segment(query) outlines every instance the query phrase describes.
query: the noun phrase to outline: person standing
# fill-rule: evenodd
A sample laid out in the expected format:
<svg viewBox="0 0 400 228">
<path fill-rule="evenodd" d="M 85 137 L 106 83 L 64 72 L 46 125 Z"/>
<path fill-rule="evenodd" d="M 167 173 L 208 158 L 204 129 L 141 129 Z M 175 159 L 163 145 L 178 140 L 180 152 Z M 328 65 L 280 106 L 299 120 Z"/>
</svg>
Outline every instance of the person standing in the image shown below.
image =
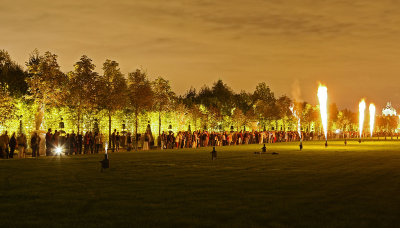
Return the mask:
<svg viewBox="0 0 400 228">
<path fill-rule="evenodd" d="M 84 154 L 88 154 L 89 146 L 89 134 L 87 131 L 84 136 L 83 145 L 84 143 Z"/>
<path fill-rule="evenodd" d="M 115 150 L 116 136 L 116 129 L 114 129 L 114 131 L 111 136 L 111 140 L 112 152 L 116 151 Z"/>
<path fill-rule="evenodd" d="M 94 136 L 92 132 L 90 132 L 89 137 L 89 141 L 90 153 L 93 154 L 94 154 L 95 144 L 95 140 Z"/>
<path fill-rule="evenodd" d="M 119 151 L 120 141 L 121 138 L 118 131 L 117 134 L 115 136 L 115 142 L 116 152 L 118 152 Z"/>
<path fill-rule="evenodd" d="M 70 155 L 75 154 L 76 154 L 76 135 L 73 130 L 72 133 L 70 135 Z"/>
<path fill-rule="evenodd" d="M 129 131 L 127 134 L 127 150 L 128 152 L 131 151 L 132 143 L 132 139 L 131 134 Z"/>
<path fill-rule="evenodd" d="M 149 145 L 150 137 L 148 133 L 145 133 L 144 142 L 143 146 L 143 150 L 149 150 Z"/>
<path fill-rule="evenodd" d="M 27 141 L 26 136 L 22 133 L 21 132 L 17 138 L 18 150 L 19 150 L 18 154 L 18 158 L 25 158 L 25 153 L 27 145 Z"/>
<path fill-rule="evenodd" d="M 81 133 L 78 133 L 77 138 L 77 154 L 81 154 L 82 153 L 83 137 Z"/>
<path fill-rule="evenodd" d="M 40 139 L 37 133 L 35 132 L 33 136 L 31 138 L 31 143 L 32 153 L 32 157 L 37 157 L 41 156 L 39 154 L 39 147 Z"/>
<path fill-rule="evenodd" d="M 50 156 L 51 155 L 52 145 L 52 132 L 51 134 L 52 129 L 50 128 L 49 128 L 47 133 L 46 134 L 45 138 L 46 142 L 45 141 L 46 145 L 46 156 Z"/>
<path fill-rule="evenodd" d="M 6 158 L 6 140 L 5 133 L 3 133 L 0 137 L 0 157 L 2 158 Z"/>
<path fill-rule="evenodd" d="M 8 133 L 6 130 L 3 136 L 4 137 L 5 149 L 5 153 L 7 160 L 9 157 L 9 145 L 10 139 L 8 135 Z"/>
<path fill-rule="evenodd" d="M 66 150 L 65 154 L 67 155 L 71 155 L 71 146 L 70 148 L 71 144 L 71 140 L 70 135 L 68 132 L 66 136 L 65 147 L 66 147 L 65 150 Z"/>
<path fill-rule="evenodd" d="M 99 134 L 97 132 L 95 135 L 95 142 L 96 146 L 95 151 L 96 154 L 100 152 L 99 151 L 101 146 L 101 139 Z"/>
<path fill-rule="evenodd" d="M 9 158 L 13 158 L 15 150 L 17 145 L 17 141 L 15 136 L 15 132 L 14 132 L 11 137 L 9 143 L 9 144 L 10 149 Z"/>
</svg>

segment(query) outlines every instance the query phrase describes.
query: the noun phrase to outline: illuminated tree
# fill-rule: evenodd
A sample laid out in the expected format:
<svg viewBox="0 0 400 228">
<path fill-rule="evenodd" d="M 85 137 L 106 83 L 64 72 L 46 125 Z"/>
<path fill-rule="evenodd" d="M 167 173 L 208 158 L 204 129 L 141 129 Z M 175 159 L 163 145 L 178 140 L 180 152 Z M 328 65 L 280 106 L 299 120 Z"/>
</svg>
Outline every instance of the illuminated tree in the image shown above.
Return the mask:
<svg viewBox="0 0 400 228">
<path fill-rule="evenodd" d="M 104 75 L 99 76 L 98 83 L 98 88 L 97 88 L 99 96 L 97 100 L 98 100 L 99 108 L 107 110 L 108 114 L 109 124 L 109 137 L 111 137 L 112 121 L 112 116 L 116 111 L 121 110 L 126 106 L 127 102 L 126 96 L 127 90 L 127 84 L 126 80 L 120 70 L 117 62 L 109 60 L 106 60 L 103 65 Z"/>
<path fill-rule="evenodd" d="M 255 103 L 254 108 L 255 106 L 255 113 L 259 120 L 261 122 L 265 124 L 265 122 L 271 123 L 273 119 L 274 120 L 275 120 L 276 112 L 275 104 L 274 103 L 270 104 L 263 100 L 257 100 Z"/>
<path fill-rule="evenodd" d="M 398 125 L 398 121 L 399 117 L 397 116 L 378 116 L 377 119 L 376 124 L 378 128 L 380 128 L 381 131 L 384 131 L 388 133 L 390 132 L 390 133 L 394 131 L 397 127 Z"/>
<path fill-rule="evenodd" d="M 226 115 L 230 116 L 231 115 L 231 111 L 234 107 L 233 97 L 234 97 L 232 90 L 228 86 L 227 84 L 223 83 L 223 81 L 222 80 L 218 80 L 218 81 L 214 83 L 212 88 L 211 90 L 214 103 L 213 106 L 219 109 L 220 111 L 219 113 L 222 115 Z"/>
<path fill-rule="evenodd" d="M 302 102 L 300 103 L 296 103 L 296 107 L 298 111 L 301 115 L 301 119 L 304 124 L 302 125 L 307 126 L 308 132 L 312 131 L 311 130 L 311 125 L 313 122 L 316 123 L 321 122 L 317 120 L 320 118 L 320 117 L 318 108 L 313 106 L 310 104 L 306 102 Z"/>
<path fill-rule="evenodd" d="M 278 113 L 276 107 L 276 100 L 274 94 L 270 89 L 265 83 L 259 83 L 256 87 L 256 88 L 252 96 L 253 102 L 254 103 L 256 116 L 259 118 L 260 122 L 264 122 L 266 119 L 269 123 L 270 122 L 275 119 L 276 126 L 277 128 L 277 119 Z"/>
<path fill-rule="evenodd" d="M 286 132 L 286 122 L 292 115 L 292 114 L 289 108 L 292 102 L 290 98 L 285 95 L 283 95 L 276 100 L 277 118 L 277 119 L 281 119 L 283 123 L 283 127 Z"/>
<path fill-rule="evenodd" d="M 199 120 L 201 121 L 204 115 L 200 109 L 199 105 L 195 105 L 195 104 L 189 107 L 189 114 L 194 125 L 194 129 L 196 130 L 198 129 L 198 125 L 197 124 Z"/>
<path fill-rule="evenodd" d="M 248 92 L 242 90 L 239 94 L 234 94 L 233 97 L 235 107 L 240 109 L 243 113 L 245 113 L 252 109 L 253 109 L 254 102 L 253 101 L 250 93 L 246 93 Z"/>
<path fill-rule="evenodd" d="M 138 69 L 134 72 L 129 73 L 128 80 L 128 87 L 129 105 L 132 109 L 134 114 L 135 122 L 135 131 L 136 151 L 138 146 L 138 140 L 137 136 L 138 130 L 138 115 L 152 108 L 154 94 L 152 89 L 151 84 L 147 78 L 146 73 L 142 72 Z"/>
<path fill-rule="evenodd" d="M 171 90 L 171 87 L 169 81 L 161 77 L 156 78 L 152 83 L 152 87 L 154 92 L 154 102 L 153 106 L 154 110 L 158 113 L 159 123 L 158 135 L 161 135 L 161 117 L 162 113 L 170 109 L 171 105 L 175 97 L 175 93 Z"/>
<path fill-rule="evenodd" d="M 244 125 L 246 121 L 246 117 L 243 113 L 241 109 L 237 108 L 235 108 L 231 117 L 233 122 L 237 129 L 237 132 Z"/>
<path fill-rule="evenodd" d="M 14 105 L 14 101 L 10 94 L 8 90 L 8 86 L 7 85 L 3 85 L 1 86 L 0 87 L 0 125 L 2 125 L 4 126 L 6 122 L 14 117 L 13 114 L 15 106 Z"/>
<path fill-rule="evenodd" d="M 348 109 L 342 109 L 338 114 L 337 120 L 336 122 L 340 130 L 341 128 L 343 131 L 347 131 L 351 130 L 352 125 L 355 121 L 356 123 L 356 117 L 355 119 L 356 114 L 352 112 Z"/>
<path fill-rule="evenodd" d="M 11 96 L 18 97 L 27 93 L 28 87 L 28 86 L 25 80 L 26 80 L 27 75 L 22 68 L 22 67 L 13 61 L 11 59 L 7 51 L 3 50 L 0 50 L 0 84 L 7 85 Z"/>
<path fill-rule="evenodd" d="M 66 76 L 60 70 L 57 60 L 57 55 L 47 52 L 43 55 L 39 54 L 38 50 L 34 50 L 26 64 L 28 71 L 29 76 L 26 80 L 28 84 L 29 88 L 28 90 L 29 94 L 28 98 L 33 98 L 38 105 L 38 108 L 35 117 L 36 126 L 36 130 L 40 130 L 39 129 L 43 120 L 44 113 L 47 105 L 53 106 L 58 105 L 61 101 L 64 94 L 63 89 L 67 80 Z"/>
<path fill-rule="evenodd" d="M 77 130 L 79 135 L 80 129 L 80 125 L 81 119 L 83 112 L 95 108 L 96 101 L 98 98 L 99 88 L 97 78 L 98 80 L 98 73 L 94 72 L 95 66 L 92 62 L 93 61 L 84 54 L 74 66 L 74 71 L 68 73 L 69 80 L 68 89 L 68 93 L 67 104 L 73 108 L 76 113 L 77 119 Z"/>
</svg>

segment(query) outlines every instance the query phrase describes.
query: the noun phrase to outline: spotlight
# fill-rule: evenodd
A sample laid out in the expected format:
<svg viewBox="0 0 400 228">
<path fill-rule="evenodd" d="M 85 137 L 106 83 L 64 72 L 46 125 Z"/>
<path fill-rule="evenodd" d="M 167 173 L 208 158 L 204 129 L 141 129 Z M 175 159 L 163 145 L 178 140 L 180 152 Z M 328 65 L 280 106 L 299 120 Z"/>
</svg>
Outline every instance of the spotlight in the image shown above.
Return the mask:
<svg viewBox="0 0 400 228">
<path fill-rule="evenodd" d="M 102 171 L 109 168 L 109 162 L 108 155 L 109 154 L 105 153 L 105 157 L 101 162 L 100 160 L 101 166 L 101 172 L 104 172 Z"/>
<path fill-rule="evenodd" d="M 55 151 L 56 155 L 61 155 L 62 151 L 62 148 L 60 147 L 56 147 Z"/>
<path fill-rule="evenodd" d="M 217 156 L 217 151 L 215 149 L 215 145 L 213 148 L 213 151 L 211 152 L 212 160 L 216 160 Z"/>
</svg>

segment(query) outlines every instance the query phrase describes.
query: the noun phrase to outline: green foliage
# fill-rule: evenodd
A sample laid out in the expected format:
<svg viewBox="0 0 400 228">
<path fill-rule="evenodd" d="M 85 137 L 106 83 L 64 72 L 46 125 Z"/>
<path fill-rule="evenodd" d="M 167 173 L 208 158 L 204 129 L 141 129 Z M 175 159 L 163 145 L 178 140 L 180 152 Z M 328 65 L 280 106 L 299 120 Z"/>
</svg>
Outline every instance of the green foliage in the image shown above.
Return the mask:
<svg viewBox="0 0 400 228">
<path fill-rule="evenodd" d="M 4 126 L 8 120 L 12 119 L 13 117 L 15 107 L 15 103 L 13 98 L 10 96 L 7 85 L 2 85 L 4 86 L 0 86 L 0 126 L 2 125 Z"/>
<path fill-rule="evenodd" d="M 103 69 L 104 73 L 98 77 L 97 85 L 96 87 L 98 96 L 97 99 L 99 105 L 97 106 L 101 109 L 105 109 L 111 112 L 118 111 L 116 110 L 121 110 L 126 107 L 127 101 L 127 84 L 126 80 L 124 76 L 121 72 L 118 63 L 110 60 L 106 60 L 103 65 Z"/>
<path fill-rule="evenodd" d="M 41 56 L 38 50 L 34 50 L 30 56 L 28 61 L 26 64 L 29 77 L 26 78 L 29 88 L 29 98 L 32 98 L 42 106 L 51 105 L 58 105 L 61 101 L 66 91 L 64 90 L 67 79 L 65 75 L 60 71 L 60 67 L 57 61 L 57 55 L 47 52 Z"/>
<path fill-rule="evenodd" d="M 89 112 L 96 108 L 96 100 L 98 99 L 99 87 L 97 82 L 98 78 L 98 74 L 94 70 L 95 66 L 92 62 L 92 60 L 85 55 L 83 55 L 80 60 L 74 66 L 74 71 L 68 73 L 68 92 L 65 104 L 76 110 L 77 120 L 77 129 L 80 133 L 80 124 L 81 116 L 83 112 Z"/>
<path fill-rule="evenodd" d="M 293 103 L 289 97 L 285 96 L 276 97 L 267 84 L 263 82 L 258 84 L 253 92 L 242 91 L 238 93 L 233 92 L 231 88 L 221 80 L 214 82 L 211 87 L 204 86 L 198 91 L 191 87 L 184 96 L 177 97 L 173 91 L 169 81 L 160 76 L 150 83 L 146 73 L 139 70 L 129 73 L 127 78 L 123 75 L 116 61 L 106 60 L 103 64 L 103 75 L 98 75 L 95 70 L 95 66 L 90 58 L 84 54 L 74 66 L 74 70 L 66 75 L 61 71 L 57 61 L 57 55 L 47 52 L 40 54 L 38 50 L 33 51 L 26 63 L 27 68 L 26 72 L 12 60 L 6 51 L 0 49 L 0 83 L 2 87 L 1 119 L 2 127 L 18 131 L 20 123 L 24 124 L 23 129 L 30 132 L 34 129 L 58 128 L 62 117 L 67 133 L 74 129 L 86 131 L 93 130 L 96 121 L 102 134 L 114 128 L 121 132 L 123 123 L 127 131 L 144 132 L 149 121 L 154 133 L 157 126 L 159 133 L 170 130 L 170 125 L 173 131 L 187 130 L 190 124 L 192 130 L 205 130 L 214 131 L 229 130 L 232 125 L 238 129 L 256 130 L 267 129 L 294 129 L 295 121 L 288 107 Z M 328 112 L 330 130 L 358 130 L 357 114 L 345 109 L 340 111 L 335 104 L 330 104 Z M 300 115 L 303 131 L 320 130 L 320 121 L 319 107 L 304 102 L 300 103 L 294 102 L 295 108 Z M 381 117 L 376 120 L 376 130 L 392 131 L 397 127 L 398 117 L 388 118 Z M 27 96 L 21 97 L 21 93 Z"/>
<path fill-rule="evenodd" d="M 7 85 L 11 96 L 17 97 L 21 97 L 21 96 L 26 94 L 28 89 L 28 85 L 24 79 L 28 76 L 27 75 L 20 65 L 11 60 L 11 58 L 8 53 L 8 52 L 4 50 L 0 50 L 0 84 L 5 85 Z"/>
</svg>

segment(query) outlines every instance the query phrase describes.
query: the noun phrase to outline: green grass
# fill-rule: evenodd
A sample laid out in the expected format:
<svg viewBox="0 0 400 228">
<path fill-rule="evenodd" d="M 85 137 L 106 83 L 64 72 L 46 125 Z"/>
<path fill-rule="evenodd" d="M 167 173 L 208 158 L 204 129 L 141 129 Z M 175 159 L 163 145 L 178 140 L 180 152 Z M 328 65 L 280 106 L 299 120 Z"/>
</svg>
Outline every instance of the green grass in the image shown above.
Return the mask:
<svg viewBox="0 0 400 228">
<path fill-rule="evenodd" d="M 0 221 L 2 226 L 69 227 L 94 227 L 98 226 L 119 227 L 123 226 L 148 227 L 160 226 L 179 227 L 318 227 L 396 227 L 400 220 L 400 141 L 373 141 L 360 143 L 350 140 L 345 148 L 343 141 L 331 141 L 327 149 L 323 147 L 324 142 L 305 142 L 303 151 L 298 151 L 298 143 L 267 144 L 268 152 L 276 151 L 279 155 L 264 154 L 255 156 L 254 151 L 261 151 L 261 145 L 255 145 L 217 148 L 219 158 L 213 162 L 210 157 L 211 148 L 120 153 L 110 154 L 110 169 L 100 173 L 100 161 L 104 155 L 57 157 L 41 157 L 40 159 L 0 160 Z"/>
</svg>

